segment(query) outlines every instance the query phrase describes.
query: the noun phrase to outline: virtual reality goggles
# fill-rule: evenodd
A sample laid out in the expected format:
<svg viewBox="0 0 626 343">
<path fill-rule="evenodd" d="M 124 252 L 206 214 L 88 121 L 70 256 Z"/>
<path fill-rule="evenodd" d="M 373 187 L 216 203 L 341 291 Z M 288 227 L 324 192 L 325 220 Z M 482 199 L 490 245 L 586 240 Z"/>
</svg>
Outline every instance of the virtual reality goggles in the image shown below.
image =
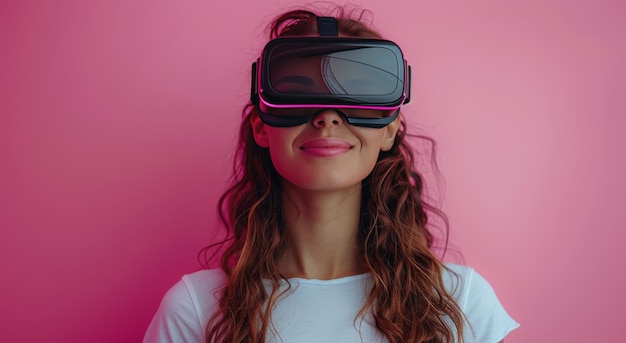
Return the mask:
<svg viewBox="0 0 626 343">
<path fill-rule="evenodd" d="M 283 37 L 274 39 L 267 43 L 260 57 L 252 66 L 251 101 L 258 107 L 261 120 L 268 125 L 278 127 L 289 127 L 307 123 L 314 115 L 323 110 L 332 109 L 342 114 L 350 125 L 378 128 L 384 127 L 396 119 L 401 105 L 410 102 L 410 67 L 404 59 L 402 52 L 398 45 L 388 40 L 324 36 L 322 37 Z"/>
</svg>

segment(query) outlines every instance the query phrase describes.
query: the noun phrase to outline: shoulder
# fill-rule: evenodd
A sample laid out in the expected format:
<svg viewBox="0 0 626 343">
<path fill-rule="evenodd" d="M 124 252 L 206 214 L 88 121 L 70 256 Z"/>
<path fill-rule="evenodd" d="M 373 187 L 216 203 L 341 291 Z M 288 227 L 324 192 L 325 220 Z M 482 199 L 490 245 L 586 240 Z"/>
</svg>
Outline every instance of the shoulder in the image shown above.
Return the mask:
<svg viewBox="0 0 626 343">
<path fill-rule="evenodd" d="M 446 289 L 454 296 L 458 303 L 462 308 L 466 305 L 469 298 L 473 298 L 480 295 L 489 296 L 493 291 L 493 289 L 485 278 L 484 278 L 471 267 L 457 264 L 446 263 L 443 273 L 443 279 Z"/>
<path fill-rule="evenodd" d="M 215 269 L 209 270 L 202 270 L 182 276 L 181 280 L 168 290 L 164 296 L 160 307 L 164 307 L 167 310 L 176 310 L 185 307 L 189 307 L 195 311 L 198 316 L 203 318 L 210 315 L 209 311 L 213 305 L 217 302 L 219 290 L 224 283 L 226 278 L 222 270 Z"/>
<path fill-rule="evenodd" d="M 144 337 L 144 342 L 204 342 L 205 326 L 217 306 L 218 293 L 225 280 L 225 274 L 220 270 L 214 269 L 212 270 L 201 270 L 184 276 L 165 293 Z"/>
<path fill-rule="evenodd" d="M 476 342 L 495 343 L 501 341 L 510 332 L 520 325 L 512 318 L 508 314 L 500 302 L 494 290 L 487 280 L 471 267 L 453 264 L 445 264 L 446 268 L 443 275 L 444 282 L 447 290 L 454 297 L 465 316 L 467 323 L 464 334 L 464 338 L 465 342 Z"/>
<path fill-rule="evenodd" d="M 226 280 L 226 276 L 221 269 L 211 269 L 207 270 L 200 270 L 189 274 L 183 275 L 179 283 L 182 283 L 186 289 L 199 295 L 209 293 L 213 293 L 221 288 Z"/>
</svg>

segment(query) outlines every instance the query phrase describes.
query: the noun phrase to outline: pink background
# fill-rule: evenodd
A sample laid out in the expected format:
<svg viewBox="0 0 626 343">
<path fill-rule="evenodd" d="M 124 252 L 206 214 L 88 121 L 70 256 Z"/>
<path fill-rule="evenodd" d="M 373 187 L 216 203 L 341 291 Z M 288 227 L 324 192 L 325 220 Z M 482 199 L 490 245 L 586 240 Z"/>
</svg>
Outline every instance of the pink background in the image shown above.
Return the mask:
<svg viewBox="0 0 626 343">
<path fill-rule="evenodd" d="M 165 291 L 184 274 L 198 269 L 197 251 L 211 241 L 216 221 L 214 206 L 227 178 L 241 109 L 248 96 L 249 67 L 262 45 L 264 24 L 291 1 L 252 0 L 208 1 L 2 1 L 0 7 L 0 342 L 138 342 Z M 626 224 L 626 139 L 625 10 L 623 1 L 573 0 L 461 1 L 365 0 L 357 2 L 374 11 L 374 23 L 385 36 L 400 43 L 414 69 L 414 102 L 404 110 L 413 128 L 427 132 L 439 142 L 439 161 L 445 180 L 444 209 L 451 218 L 453 243 L 466 260 L 492 283 L 505 307 L 523 326 L 507 338 L 507 343 L 536 342 L 623 342 L 626 313 L 626 251 L 624 244 Z"/>
</svg>

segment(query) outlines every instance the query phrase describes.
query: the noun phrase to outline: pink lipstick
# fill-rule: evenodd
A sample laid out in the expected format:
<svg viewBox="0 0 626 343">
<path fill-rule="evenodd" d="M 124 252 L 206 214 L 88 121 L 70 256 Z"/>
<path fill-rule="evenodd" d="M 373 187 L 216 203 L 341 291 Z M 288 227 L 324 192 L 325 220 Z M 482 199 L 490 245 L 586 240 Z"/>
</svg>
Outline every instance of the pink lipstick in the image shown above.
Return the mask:
<svg viewBox="0 0 626 343">
<path fill-rule="evenodd" d="M 307 141 L 299 148 L 303 151 L 310 154 L 318 156 L 323 156 L 328 157 L 340 155 L 346 152 L 352 148 L 352 145 L 346 141 L 338 138 L 332 137 L 319 137 Z"/>
</svg>

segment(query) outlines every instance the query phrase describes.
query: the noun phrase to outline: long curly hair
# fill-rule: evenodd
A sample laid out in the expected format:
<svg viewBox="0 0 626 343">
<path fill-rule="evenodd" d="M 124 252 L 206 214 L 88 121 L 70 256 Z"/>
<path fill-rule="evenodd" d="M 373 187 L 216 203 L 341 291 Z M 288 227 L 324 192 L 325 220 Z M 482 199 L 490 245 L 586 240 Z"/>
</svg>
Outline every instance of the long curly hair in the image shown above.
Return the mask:
<svg viewBox="0 0 626 343">
<path fill-rule="evenodd" d="M 377 163 L 370 175 L 363 181 L 362 212 L 359 229 L 358 244 L 363 265 L 373 277 L 374 283 L 366 302 L 357 317 L 372 313 L 377 328 L 393 343 L 422 342 L 453 342 L 456 335 L 462 340 L 463 314 L 452 296 L 445 289 L 442 274 L 445 267 L 432 251 L 434 236 L 427 228 L 428 214 L 439 215 L 447 223 L 443 214 L 424 200 L 423 179 L 414 169 L 414 157 L 412 149 L 406 141 L 406 126 L 403 117 L 393 146 L 389 151 L 380 153 Z M 228 278 L 220 293 L 218 309 L 207 324 L 206 335 L 207 342 L 245 342 L 262 343 L 271 327 L 271 310 L 281 294 L 280 283 L 286 279 L 278 269 L 278 263 L 285 250 L 285 233 L 281 211 L 281 180 L 271 161 L 268 149 L 259 147 L 254 140 L 250 119 L 258 109 L 250 102 L 244 109 L 244 119 L 241 125 L 231 185 L 219 199 L 219 213 L 222 224 L 228 228 L 228 238 L 218 244 L 225 244 L 219 264 Z M 308 10 L 292 10 L 276 18 L 269 28 L 271 39 L 281 36 L 317 35 L 316 13 Z M 340 33 L 347 36 L 382 38 L 378 33 L 363 23 L 366 11 L 346 11 L 340 7 L 333 11 Z M 263 280 L 269 281 L 273 288 L 268 292 Z"/>
</svg>

